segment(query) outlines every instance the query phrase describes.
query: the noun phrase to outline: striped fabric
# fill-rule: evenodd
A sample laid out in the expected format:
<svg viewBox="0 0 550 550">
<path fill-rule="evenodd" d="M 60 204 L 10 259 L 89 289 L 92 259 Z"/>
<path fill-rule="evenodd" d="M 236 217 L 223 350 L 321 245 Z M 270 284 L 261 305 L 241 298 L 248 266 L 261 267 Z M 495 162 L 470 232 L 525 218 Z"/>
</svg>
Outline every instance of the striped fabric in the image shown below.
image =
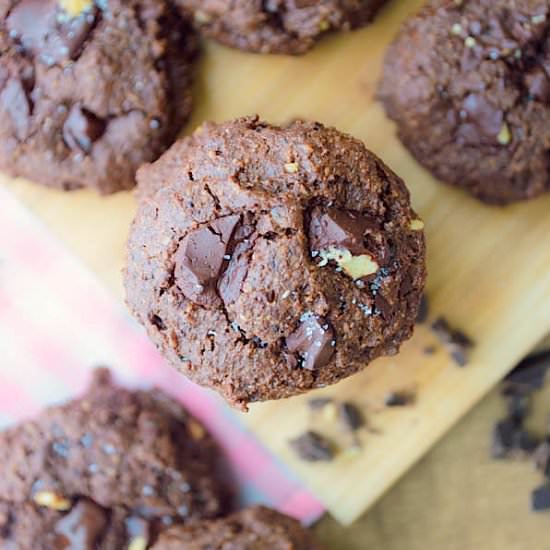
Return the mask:
<svg viewBox="0 0 550 550">
<path fill-rule="evenodd" d="M 123 308 L 75 258 L 52 236 L 44 226 L 5 189 L 0 188 L 0 428 L 35 414 L 46 405 L 74 397 L 84 390 L 95 365 L 111 366 L 116 380 L 129 387 L 158 386 L 177 399 L 194 415 L 203 422 L 217 439 L 227 458 L 234 477 L 238 483 L 243 503 L 262 502 L 299 519 L 308 524 L 317 519 L 324 511 L 322 506 L 278 460 L 270 455 L 240 422 L 238 417 L 218 396 L 191 383 L 166 365 L 143 333 Z"/>
</svg>

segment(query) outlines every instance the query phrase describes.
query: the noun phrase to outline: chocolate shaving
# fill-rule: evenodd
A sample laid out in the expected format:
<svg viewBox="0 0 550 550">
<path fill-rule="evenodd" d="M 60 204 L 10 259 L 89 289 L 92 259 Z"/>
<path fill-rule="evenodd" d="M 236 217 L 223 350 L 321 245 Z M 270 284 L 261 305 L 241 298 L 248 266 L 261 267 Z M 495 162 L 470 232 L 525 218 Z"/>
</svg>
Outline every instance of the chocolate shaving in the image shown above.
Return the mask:
<svg viewBox="0 0 550 550">
<path fill-rule="evenodd" d="M 325 437 L 313 431 L 307 431 L 302 435 L 290 441 L 290 446 L 300 459 L 310 462 L 329 462 L 334 458 L 335 452 L 333 444 Z"/>
<path fill-rule="evenodd" d="M 440 342 L 448 351 L 452 358 L 458 366 L 462 367 L 468 365 L 468 357 L 470 349 L 474 346 L 474 343 L 466 334 L 459 330 L 453 329 L 443 317 L 439 317 L 432 323 L 431 328 L 434 333 Z"/>
<path fill-rule="evenodd" d="M 359 408 L 351 402 L 344 402 L 340 404 L 338 409 L 339 417 L 340 421 L 344 428 L 351 432 L 355 432 L 363 426 L 364 426 L 365 422 L 363 415 Z"/>
<path fill-rule="evenodd" d="M 410 392 L 400 391 L 391 392 L 386 395 L 384 403 L 388 407 L 406 406 L 411 404 L 415 402 L 415 397 L 414 393 Z"/>
</svg>

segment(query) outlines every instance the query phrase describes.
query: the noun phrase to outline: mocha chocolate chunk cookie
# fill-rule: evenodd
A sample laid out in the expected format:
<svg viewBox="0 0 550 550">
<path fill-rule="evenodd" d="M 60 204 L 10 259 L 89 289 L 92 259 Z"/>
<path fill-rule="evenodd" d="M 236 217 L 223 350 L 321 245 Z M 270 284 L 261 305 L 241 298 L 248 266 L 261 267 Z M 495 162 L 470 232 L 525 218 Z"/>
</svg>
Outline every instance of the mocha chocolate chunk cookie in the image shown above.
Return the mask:
<svg viewBox="0 0 550 550">
<path fill-rule="evenodd" d="M 201 33 L 226 45 L 248 51 L 262 53 L 301 54 L 309 50 L 320 37 L 329 32 L 354 29 L 365 25 L 373 20 L 378 10 L 387 0 L 311 0 L 299 2 L 295 0 L 272 0 L 264 1 L 252 0 L 174 0 L 186 16 L 192 18 L 196 27 Z"/>
<path fill-rule="evenodd" d="M 0 463 L 2 467 L 0 482 L 0 547 L 4 549 L 55 550 L 61 549 L 144 550 L 154 544 L 160 532 L 174 525 L 216 517 L 225 511 L 225 492 L 216 477 L 216 463 L 219 452 L 207 432 L 177 404 L 158 391 L 132 392 L 113 386 L 107 371 L 98 370 L 90 389 L 82 398 L 61 406 L 50 408 L 35 420 L 27 421 L 0 434 Z"/>
<path fill-rule="evenodd" d="M 232 404 L 245 408 L 248 402 L 282 398 L 336 382 L 360 370 L 378 356 L 397 353 L 401 343 L 411 335 L 425 278 L 423 224 L 411 208 L 406 185 L 358 140 L 317 123 L 296 122 L 282 129 L 249 117 L 222 124 L 205 124 L 190 137 L 180 140 L 155 163 L 142 167 L 138 173 L 141 200 L 129 239 L 125 281 L 128 304 L 161 351 L 176 368 L 197 383 L 216 389 Z"/>
<path fill-rule="evenodd" d="M 200 522 L 188 527 L 178 526 L 170 529 L 163 533 L 153 550 L 223 550 L 227 549 L 250 550 L 320 550 L 320 546 L 316 543 L 311 534 L 292 518 L 263 506 L 254 506 L 218 520 Z"/>
<path fill-rule="evenodd" d="M 546 0 L 431 0 L 419 14 L 407 21 L 387 53 L 383 78 L 379 90 L 379 96 L 389 116 L 396 122 L 399 137 L 417 159 L 443 181 L 459 186 L 484 202 L 495 204 L 503 204 L 535 197 L 550 189 L 550 3 Z"/>
<path fill-rule="evenodd" d="M 133 187 L 135 180 L 135 172 L 141 164 L 155 159 L 171 144 L 190 112 L 191 65 L 196 53 L 196 40 L 191 30 L 166 0 L 0 0 L 0 169 L 13 176 L 21 176 L 65 191 L 89 186 L 104 194 Z"/>
</svg>

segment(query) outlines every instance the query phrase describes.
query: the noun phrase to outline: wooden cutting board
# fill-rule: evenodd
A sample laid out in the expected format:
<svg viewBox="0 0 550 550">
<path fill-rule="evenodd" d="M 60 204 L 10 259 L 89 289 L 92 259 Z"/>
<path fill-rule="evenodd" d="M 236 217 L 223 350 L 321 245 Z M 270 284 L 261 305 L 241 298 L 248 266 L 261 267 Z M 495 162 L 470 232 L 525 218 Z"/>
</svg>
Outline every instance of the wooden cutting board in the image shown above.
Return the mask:
<svg viewBox="0 0 550 550">
<path fill-rule="evenodd" d="M 420 0 L 391 1 L 373 26 L 362 31 L 327 38 L 309 55 L 299 58 L 254 56 L 207 44 L 196 87 L 196 111 L 187 131 L 205 119 L 222 120 L 256 112 L 271 122 L 284 122 L 297 116 L 316 119 L 361 138 L 409 183 L 415 207 L 425 220 L 429 250 L 429 291 L 433 314 L 442 314 L 477 341 L 470 365 L 461 369 L 452 364 L 443 350 L 429 357 L 423 354 L 423 348 L 436 342 L 427 328 L 420 327 L 398 357 L 378 361 L 361 374 L 317 393 L 356 401 L 367 408 L 372 429 L 361 434 L 362 452 L 342 452 L 333 463 L 313 465 L 300 462 L 290 453 L 287 442 L 311 424 L 305 396 L 282 401 L 255 405 L 243 419 L 261 440 L 299 476 L 342 523 L 350 523 L 369 506 L 524 355 L 550 330 L 550 196 L 525 204 L 499 209 L 482 206 L 460 192 L 438 184 L 412 159 L 395 138 L 394 130 L 373 98 L 384 50 L 403 19 L 422 4 Z M 136 205 L 130 192 L 102 199 L 89 192 L 66 194 L 49 191 L 23 181 L 10 181 L 5 177 L 0 181 L 14 191 L 120 297 L 124 239 Z M 400 409 L 385 409 L 382 405 L 386 392 L 401 389 L 416 389 L 416 405 Z M 327 417 L 320 428 L 332 431 L 332 420 Z"/>
</svg>

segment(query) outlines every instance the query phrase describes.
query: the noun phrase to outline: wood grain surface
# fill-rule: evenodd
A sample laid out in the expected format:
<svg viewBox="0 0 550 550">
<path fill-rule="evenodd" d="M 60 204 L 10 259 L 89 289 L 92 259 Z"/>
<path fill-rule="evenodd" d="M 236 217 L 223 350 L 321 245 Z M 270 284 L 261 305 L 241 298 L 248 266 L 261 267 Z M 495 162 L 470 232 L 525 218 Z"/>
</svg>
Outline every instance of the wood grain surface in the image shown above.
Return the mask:
<svg viewBox="0 0 550 550">
<path fill-rule="evenodd" d="M 362 452 L 340 454 L 332 464 L 312 465 L 302 463 L 290 453 L 287 441 L 311 424 L 305 396 L 283 401 L 254 405 L 249 414 L 241 417 L 263 442 L 296 472 L 341 523 L 350 523 L 366 510 L 514 365 L 550 328 L 550 279 L 550 216 L 550 196 L 533 202 L 500 209 L 485 207 L 457 191 L 438 184 L 413 160 L 396 139 L 394 130 L 373 98 L 384 51 L 402 19 L 421 5 L 421 0 L 390 1 L 375 24 L 362 31 L 330 37 L 303 58 L 265 57 L 241 53 L 207 43 L 196 86 L 196 110 L 188 131 L 205 119 L 220 120 L 253 113 L 273 122 L 283 122 L 296 117 L 316 119 L 359 137 L 409 183 L 414 205 L 426 222 L 429 276 L 428 289 L 434 314 L 442 314 L 477 341 L 469 366 L 459 370 L 442 350 L 427 358 L 422 348 L 435 342 L 432 334 L 422 326 L 398 357 L 381 360 L 353 378 L 315 393 L 355 400 L 366 408 L 375 432 L 362 433 Z M 1 179 L 14 192 L 122 299 L 120 272 L 124 256 L 124 242 L 135 205 L 129 192 L 102 199 L 89 192 L 66 194 L 49 191 L 26 182 Z M 417 393 L 416 405 L 403 410 L 385 410 L 381 405 L 387 391 L 414 388 Z"/>
</svg>

